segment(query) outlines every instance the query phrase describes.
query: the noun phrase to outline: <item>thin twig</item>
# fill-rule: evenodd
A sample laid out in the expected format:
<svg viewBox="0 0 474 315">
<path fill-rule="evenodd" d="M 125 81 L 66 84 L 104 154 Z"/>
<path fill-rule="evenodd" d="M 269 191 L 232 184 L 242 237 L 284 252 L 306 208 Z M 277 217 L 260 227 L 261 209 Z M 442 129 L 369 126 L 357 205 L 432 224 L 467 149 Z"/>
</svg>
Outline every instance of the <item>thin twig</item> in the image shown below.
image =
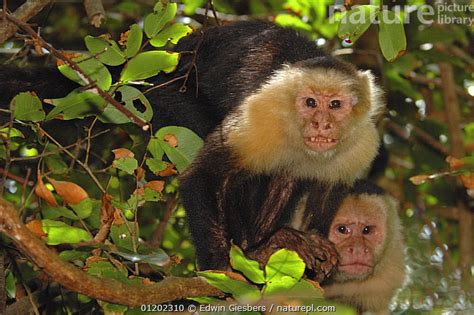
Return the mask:
<svg viewBox="0 0 474 315">
<path fill-rule="evenodd" d="M 173 194 L 168 196 L 168 198 L 166 202 L 166 212 L 165 212 L 152 236 L 151 243 L 151 245 L 155 248 L 159 248 L 161 245 L 162 240 L 168 223 L 176 207 L 177 203 L 177 199 L 175 194 Z"/>
<path fill-rule="evenodd" d="M 193 57 L 191 61 L 191 65 L 184 75 L 184 81 L 181 87 L 180 88 L 180 92 L 183 93 L 187 91 L 186 85 L 190 74 L 193 69 L 195 70 L 196 82 L 196 98 L 198 95 L 198 70 L 196 60 L 197 60 L 197 56 L 200 46 L 201 46 L 204 39 L 205 30 L 207 26 L 208 20 L 208 16 L 209 2 L 206 3 L 205 15 L 206 17 L 202 26 L 200 30 L 199 29 L 200 35 L 200 37 L 195 49 L 194 48 L 194 53 Z"/>
<path fill-rule="evenodd" d="M 186 74 L 185 75 L 179 76 L 163 83 L 158 85 L 156 85 L 144 91 L 143 94 L 146 94 L 156 89 L 163 87 L 179 80 L 184 79 L 187 77 Z"/>
<path fill-rule="evenodd" d="M 50 0 L 28 0 L 18 8 L 15 11 L 12 15 L 17 19 L 23 22 L 27 21 L 36 15 L 46 6 L 52 1 Z M 14 25 L 17 23 L 10 23 L 4 18 L 8 19 L 7 14 L 7 10 L 6 1 L 3 1 L 2 17 L 2 21 L 0 21 L 0 43 L 4 42 L 16 33 L 17 27 Z"/>
<path fill-rule="evenodd" d="M 88 163 L 89 156 L 91 145 L 91 134 L 94 126 L 98 119 L 98 117 L 97 115 L 91 124 L 91 125 L 88 129 L 87 142 L 85 158 L 84 163 L 86 166 Z"/>
<path fill-rule="evenodd" d="M 53 142 L 65 153 L 69 156 L 81 166 L 88 174 L 103 194 L 104 192 L 105 194 L 105 190 L 91 170 L 90 168 L 81 161 L 73 154 L 70 152 L 64 147 L 54 138 L 37 124 L 36 123 L 36 127 L 49 139 Z"/>
<path fill-rule="evenodd" d="M 31 157 L 16 157 L 12 158 L 12 162 L 18 161 L 33 160 L 45 157 L 51 155 L 56 155 L 61 152 L 63 151 L 61 150 L 53 150 L 53 151 L 42 153 L 42 154 Z M 81 144 L 84 142 L 86 142 L 88 138 L 87 138 L 79 140 L 75 143 L 65 146 L 64 147 L 64 148 L 69 149 Z M 92 136 L 91 138 L 95 138 L 110 131 L 110 128 L 106 130 L 102 131 Z"/>
<path fill-rule="evenodd" d="M 58 50 L 48 43 L 40 36 L 26 23 L 12 16 L 13 15 L 6 14 L 7 19 L 13 22 L 24 30 L 39 44 L 47 50 L 57 58 L 63 61 L 83 77 L 86 85 L 92 86 L 97 93 L 105 100 L 112 105 L 123 114 L 127 117 L 134 123 L 140 127 L 144 130 L 149 130 L 149 125 L 129 110 L 122 104 L 116 100 L 109 94 L 105 91 L 100 88 L 97 84 L 88 74 L 83 71 L 77 63 Z"/>
</svg>

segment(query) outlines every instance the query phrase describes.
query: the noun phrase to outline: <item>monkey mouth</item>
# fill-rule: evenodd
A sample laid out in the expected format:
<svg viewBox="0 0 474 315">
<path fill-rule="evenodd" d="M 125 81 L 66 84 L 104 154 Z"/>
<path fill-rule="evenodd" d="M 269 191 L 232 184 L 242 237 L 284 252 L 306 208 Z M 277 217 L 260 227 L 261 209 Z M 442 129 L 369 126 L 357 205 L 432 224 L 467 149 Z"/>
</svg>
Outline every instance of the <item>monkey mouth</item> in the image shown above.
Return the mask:
<svg viewBox="0 0 474 315">
<path fill-rule="evenodd" d="M 309 137 L 304 137 L 305 143 L 306 145 L 314 151 L 325 151 L 331 149 L 337 145 L 338 141 L 338 139 L 322 136 L 313 136 Z"/>
<path fill-rule="evenodd" d="M 361 262 L 352 262 L 354 263 L 340 264 L 338 268 L 340 272 L 343 272 L 347 274 L 365 274 L 371 272 L 373 268 L 373 266 L 369 264 Z"/>
</svg>

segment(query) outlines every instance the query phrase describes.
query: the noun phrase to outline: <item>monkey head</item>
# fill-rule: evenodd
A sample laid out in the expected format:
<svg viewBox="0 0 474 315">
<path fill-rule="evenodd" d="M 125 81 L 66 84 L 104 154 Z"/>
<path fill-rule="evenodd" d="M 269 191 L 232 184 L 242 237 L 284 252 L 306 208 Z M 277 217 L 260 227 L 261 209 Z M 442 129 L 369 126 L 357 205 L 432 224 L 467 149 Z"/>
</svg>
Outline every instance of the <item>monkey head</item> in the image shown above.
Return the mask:
<svg viewBox="0 0 474 315">
<path fill-rule="evenodd" d="M 401 287 L 405 281 L 404 258 L 404 245 L 402 228 L 398 214 L 397 202 L 383 191 L 380 187 L 367 181 L 358 180 L 342 201 L 330 226 L 328 237 L 334 244 L 340 258 L 339 265 L 334 275 L 323 283 L 326 298 L 332 299 L 355 306 L 360 311 L 369 311 L 387 314 L 388 306 L 397 289 Z"/>
<path fill-rule="evenodd" d="M 365 171 L 376 154 L 379 142 L 379 137 L 373 120 L 383 105 L 380 99 L 380 91 L 375 85 L 373 76 L 368 71 L 359 71 L 349 64 L 329 56 L 324 56 L 284 66 L 275 72 L 259 90 L 245 99 L 228 122 L 228 141 L 231 147 L 236 149 L 238 158 L 244 168 L 271 173 L 281 169 L 288 170 L 298 177 L 307 178 L 317 178 L 329 182 L 351 182 Z"/>
<path fill-rule="evenodd" d="M 344 199 L 330 228 L 328 237 L 335 245 L 340 258 L 337 274 L 335 276 L 335 280 L 340 282 L 366 279 L 373 274 L 374 268 L 378 263 L 382 256 L 385 245 L 387 233 L 387 222 L 386 206 L 380 196 L 363 194 L 358 196 L 351 195 Z"/>
</svg>

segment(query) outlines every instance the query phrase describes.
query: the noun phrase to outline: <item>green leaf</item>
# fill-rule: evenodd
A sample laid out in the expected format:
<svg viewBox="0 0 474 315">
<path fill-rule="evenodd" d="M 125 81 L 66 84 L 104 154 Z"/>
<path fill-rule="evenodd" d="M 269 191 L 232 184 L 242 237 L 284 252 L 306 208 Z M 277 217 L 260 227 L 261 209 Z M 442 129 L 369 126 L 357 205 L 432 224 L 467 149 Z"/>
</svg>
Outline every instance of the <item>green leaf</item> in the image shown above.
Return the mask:
<svg viewBox="0 0 474 315">
<path fill-rule="evenodd" d="M 144 197 L 145 201 L 156 202 L 162 200 L 162 195 L 158 192 L 154 190 L 147 187 L 145 187 L 144 192 L 145 192 Z"/>
<path fill-rule="evenodd" d="M 43 109 L 42 104 L 40 100 L 34 93 L 30 92 L 24 92 L 15 96 L 10 103 L 10 107 L 13 113 L 13 118 L 20 120 L 37 121 L 42 121 L 45 117 L 45 113 Z"/>
<path fill-rule="evenodd" d="M 265 286 L 264 291 L 265 296 L 272 294 L 281 293 L 285 292 L 289 290 L 295 286 L 298 282 L 298 280 L 290 276 L 288 276 L 284 275 L 284 276 L 279 277 L 267 282 Z"/>
<path fill-rule="evenodd" d="M 287 290 L 284 292 L 285 296 L 291 297 L 304 298 L 309 298 L 314 299 L 318 298 L 323 298 L 323 290 L 317 288 L 312 284 L 308 281 L 303 279 L 298 282 L 291 288 Z"/>
<path fill-rule="evenodd" d="M 59 257 L 64 261 L 73 261 L 78 260 L 85 261 L 91 254 L 88 252 L 76 250 L 64 250 L 59 253 Z"/>
<path fill-rule="evenodd" d="M 91 92 L 82 92 L 75 90 L 63 98 L 55 99 L 50 100 L 51 104 L 56 107 L 47 114 L 46 120 L 52 119 L 62 113 L 61 119 L 65 120 L 69 120 L 98 114 L 106 106 L 106 101 L 100 96 Z"/>
<path fill-rule="evenodd" d="M 134 81 L 146 79 L 156 75 L 161 71 L 168 73 L 174 71 L 179 61 L 179 53 L 160 51 L 150 51 L 141 53 L 130 59 L 122 71 L 120 81 L 125 82 Z"/>
<path fill-rule="evenodd" d="M 94 82 L 102 89 L 107 91 L 110 87 L 112 82 L 112 78 L 110 73 L 108 69 L 98 60 L 88 54 L 84 54 L 78 57 L 72 58 L 73 61 L 76 62 L 83 72 L 88 75 L 91 79 Z M 77 72 L 67 65 L 63 64 L 58 67 L 59 71 L 65 76 L 71 80 L 83 86 L 88 85 L 92 82 L 87 82 L 83 76 Z"/>
<path fill-rule="evenodd" d="M 8 270 L 7 270 L 6 274 L 5 285 L 5 290 L 8 298 L 12 298 L 12 299 L 16 297 L 16 286 L 15 279 L 12 272 Z"/>
<path fill-rule="evenodd" d="M 146 164 L 151 171 L 155 174 L 159 173 L 161 171 L 165 170 L 167 166 L 167 164 L 163 161 L 161 159 L 147 158 L 146 160 Z"/>
<path fill-rule="evenodd" d="M 183 172 L 189 164 L 193 161 L 199 150 L 203 145 L 203 141 L 201 138 L 188 128 L 175 126 L 168 126 L 160 129 L 155 135 L 160 142 L 162 148 L 172 163 L 176 165 L 178 172 Z M 173 135 L 177 140 L 177 146 L 175 147 L 170 146 L 163 138 L 167 135 Z"/>
<path fill-rule="evenodd" d="M 379 22 L 379 32 L 378 37 L 383 56 L 389 61 L 391 62 L 402 56 L 406 50 L 406 38 L 404 28 L 402 22 L 398 16 L 392 11 L 387 10 L 383 10 L 377 14 L 377 18 Z"/>
<path fill-rule="evenodd" d="M 89 241 L 93 239 L 89 232 L 79 228 L 70 226 L 63 222 L 44 219 L 42 222 L 42 228 L 45 233 L 47 233 L 46 242 L 49 245 L 55 245 L 69 243 L 76 243 L 84 241 Z"/>
<path fill-rule="evenodd" d="M 338 32 L 338 36 L 343 39 L 347 39 L 354 42 L 364 33 L 375 20 L 377 14 L 380 10 L 378 6 L 370 5 L 363 5 L 355 7 L 351 10 L 344 13 L 340 22 Z"/>
<path fill-rule="evenodd" d="M 131 235 L 126 223 L 119 225 L 112 225 L 110 233 L 111 239 L 112 237 L 113 242 L 118 248 L 122 248 L 127 250 L 133 252 L 134 248 Z M 138 244 L 138 240 L 137 229 L 134 228 L 135 226 L 134 222 L 129 221 L 128 224 L 131 230 L 135 230 L 135 244 Z"/>
<path fill-rule="evenodd" d="M 161 47 L 166 45 L 169 41 L 174 44 L 175 44 L 183 37 L 188 35 L 193 32 L 192 28 L 187 25 L 180 23 L 176 23 L 166 28 L 157 35 L 150 40 L 150 44 L 155 47 Z"/>
<path fill-rule="evenodd" d="M 113 66 L 117 66 L 123 64 L 126 60 L 124 54 L 119 47 L 117 43 L 106 35 L 102 35 L 98 37 L 94 37 L 89 35 L 84 38 L 84 40 L 87 48 L 98 60 L 107 65 Z"/>
<path fill-rule="evenodd" d="M 62 217 L 74 220 L 78 220 L 79 219 L 77 215 L 71 210 L 65 207 L 47 207 L 42 209 L 43 218 L 53 220 Z"/>
<path fill-rule="evenodd" d="M 289 27 L 298 29 L 310 32 L 312 31 L 312 27 L 308 24 L 304 22 L 299 18 L 293 15 L 289 14 L 278 14 L 275 19 L 275 23 L 283 27 Z"/>
<path fill-rule="evenodd" d="M 68 165 L 62 160 L 61 155 L 57 154 L 59 155 L 50 155 L 45 157 L 44 159 L 49 170 L 54 174 L 64 174 L 68 172 Z"/>
<path fill-rule="evenodd" d="M 147 149 L 155 159 L 161 160 L 162 159 L 164 154 L 164 150 L 162 148 L 159 140 L 155 138 L 151 138 L 147 147 Z"/>
<path fill-rule="evenodd" d="M 127 275 L 128 275 L 126 268 L 119 269 L 114 265 L 107 261 L 99 261 L 88 264 L 87 273 L 99 277 L 109 278 L 117 280 L 121 282 L 126 283 L 128 279 Z"/>
<path fill-rule="evenodd" d="M 184 11 L 185 15 L 189 16 L 194 14 L 197 9 L 204 6 L 206 2 L 206 0 L 182 0 L 182 1 L 184 5 Z"/>
<path fill-rule="evenodd" d="M 242 272 L 244 275 L 246 277 L 254 283 L 261 284 L 265 283 L 265 278 L 263 270 L 260 269 L 258 262 L 250 259 L 246 258 L 242 250 L 238 247 L 232 244 L 230 252 L 230 261 L 232 268 Z"/>
<path fill-rule="evenodd" d="M 90 216 L 92 212 L 93 208 L 93 200 L 89 198 L 87 198 L 76 204 L 71 204 L 69 205 L 74 211 L 80 219 L 84 219 Z"/>
<path fill-rule="evenodd" d="M 153 109 L 147 98 L 143 94 L 140 90 L 130 86 L 122 86 L 116 90 L 116 94 L 119 93 L 121 94 L 121 101 L 125 108 L 126 108 L 136 116 L 140 118 L 144 121 L 148 122 L 152 119 L 153 115 Z M 130 119 L 124 114 L 118 110 L 114 105 L 108 104 L 103 112 L 99 117 L 102 122 L 115 124 L 119 124 L 130 123 Z M 141 105 L 145 108 L 144 111 L 141 111 L 136 108 L 134 104 L 135 101 L 139 101 Z"/>
<path fill-rule="evenodd" d="M 164 250 L 160 249 L 156 249 L 154 252 L 147 255 L 143 255 L 134 253 L 129 253 L 116 251 L 112 252 L 112 253 L 122 257 L 134 263 L 146 263 L 159 266 L 161 267 L 169 265 L 171 260 Z"/>
<path fill-rule="evenodd" d="M 130 28 L 130 30 L 128 34 L 127 40 L 125 44 L 126 45 L 125 52 L 125 56 L 128 58 L 135 56 L 141 48 L 143 36 L 143 33 L 138 24 L 133 24 Z"/>
<path fill-rule="evenodd" d="M 1 136 L 6 138 L 7 136 L 10 138 L 18 137 L 22 138 L 26 138 L 25 137 L 21 131 L 15 128 L 11 128 L 8 127 L 0 129 L 0 132 Z"/>
<path fill-rule="evenodd" d="M 305 269 L 305 265 L 303 261 L 296 252 L 285 249 L 282 249 L 277 251 L 271 255 L 265 268 L 266 278 L 268 282 L 272 281 L 279 282 L 283 281 L 283 282 L 287 281 L 285 277 L 289 276 L 297 280 L 301 279 L 303 275 Z"/>
<path fill-rule="evenodd" d="M 260 300 L 261 294 L 258 288 L 247 283 L 229 278 L 226 274 L 222 273 L 218 273 L 209 271 L 199 272 L 197 274 L 204 277 L 209 283 L 224 292 L 232 294 L 234 298 L 242 302 L 250 303 Z"/>
<path fill-rule="evenodd" d="M 135 158 L 131 157 L 122 157 L 124 158 L 120 158 L 113 161 L 113 167 L 117 168 L 124 171 L 129 174 L 132 175 L 137 167 L 138 167 L 138 162 Z"/>
<path fill-rule="evenodd" d="M 146 16 L 144 23 L 144 30 L 148 38 L 151 38 L 155 36 L 162 30 L 166 23 L 170 22 L 176 14 L 177 8 L 177 3 L 168 3 L 167 5 L 163 5 L 161 2 L 157 2 L 154 8 L 154 12 Z"/>
</svg>

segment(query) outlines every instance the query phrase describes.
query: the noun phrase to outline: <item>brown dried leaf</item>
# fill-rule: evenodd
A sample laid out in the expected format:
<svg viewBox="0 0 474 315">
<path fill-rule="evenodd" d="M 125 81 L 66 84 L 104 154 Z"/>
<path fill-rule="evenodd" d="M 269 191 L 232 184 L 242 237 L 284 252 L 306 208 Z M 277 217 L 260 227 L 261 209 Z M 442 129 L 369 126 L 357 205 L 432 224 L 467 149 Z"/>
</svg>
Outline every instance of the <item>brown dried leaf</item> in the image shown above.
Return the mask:
<svg viewBox="0 0 474 315">
<path fill-rule="evenodd" d="M 446 161 L 449 165 L 451 170 L 457 170 L 461 168 L 465 163 L 461 160 L 452 156 L 448 156 L 446 159 Z"/>
<path fill-rule="evenodd" d="M 171 176 L 177 174 L 177 172 L 175 168 L 175 165 L 171 163 L 165 162 L 167 166 L 166 169 L 163 170 L 157 173 L 159 174 L 156 174 L 162 177 L 164 177 Z"/>
<path fill-rule="evenodd" d="M 142 283 L 144 285 L 151 285 L 155 283 L 155 282 L 151 280 L 148 278 L 143 278 Z"/>
<path fill-rule="evenodd" d="M 125 148 L 120 148 L 112 150 L 115 156 L 114 160 L 116 160 L 122 158 L 129 157 L 133 158 L 134 157 L 134 153 L 131 151 Z"/>
<path fill-rule="evenodd" d="M 79 57 L 82 55 L 79 53 L 73 53 L 62 51 L 62 53 L 65 57 L 69 59 L 73 59 L 77 57 Z M 62 59 L 57 59 L 56 62 L 57 66 L 60 66 L 65 64 L 65 61 L 61 60 Z"/>
<path fill-rule="evenodd" d="M 460 175 L 459 177 L 461 181 L 466 189 L 474 189 L 474 174 L 469 174 L 471 175 Z"/>
<path fill-rule="evenodd" d="M 128 31 L 121 33 L 120 38 L 118 42 L 121 46 L 125 46 L 126 42 L 127 42 L 130 31 L 129 29 Z"/>
<path fill-rule="evenodd" d="M 124 219 L 122 218 L 121 211 L 120 209 L 115 208 L 114 214 L 114 218 L 112 224 L 119 226 L 125 223 Z"/>
<path fill-rule="evenodd" d="M 424 183 L 429 179 L 429 175 L 419 175 L 411 177 L 410 176 L 410 181 L 415 185 L 419 185 Z"/>
<path fill-rule="evenodd" d="M 169 144 L 170 146 L 174 148 L 177 147 L 178 143 L 178 139 L 172 134 L 166 134 L 163 138 L 163 140 Z"/>
<path fill-rule="evenodd" d="M 145 173 L 145 171 L 142 167 L 138 167 L 135 171 L 137 181 L 141 181 L 144 177 Z"/>
<path fill-rule="evenodd" d="M 161 193 L 163 190 L 165 185 L 165 181 L 155 180 L 154 180 L 145 184 L 144 187 L 147 187 L 159 193 Z"/>
<path fill-rule="evenodd" d="M 143 196 L 145 193 L 144 188 L 142 187 L 138 188 L 132 193 L 136 195 Z"/>
<path fill-rule="evenodd" d="M 41 238 L 44 237 L 48 236 L 47 235 L 43 230 L 42 228 L 42 224 L 41 220 L 33 220 L 24 225 L 33 233 L 33 234 Z"/>
<path fill-rule="evenodd" d="M 40 198 L 44 200 L 50 205 L 54 207 L 57 207 L 58 205 L 51 191 L 47 189 L 47 188 L 44 184 L 43 179 L 42 181 L 42 176 L 39 170 L 38 171 L 38 182 L 35 188 L 35 194 Z"/>
<path fill-rule="evenodd" d="M 71 204 L 78 204 L 83 200 L 89 198 L 89 197 L 86 191 L 78 185 L 74 183 L 65 181 L 57 181 L 51 178 L 47 177 L 48 181 L 53 185 L 57 193 L 66 203 Z"/>
<path fill-rule="evenodd" d="M 102 197 L 101 203 L 100 216 L 100 220 L 102 224 L 107 224 L 112 222 L 114 218 L 114 208 L 113 208 L 111 203 L 112 197 L 110 194 L 104 194 Z"/>
</svg>

